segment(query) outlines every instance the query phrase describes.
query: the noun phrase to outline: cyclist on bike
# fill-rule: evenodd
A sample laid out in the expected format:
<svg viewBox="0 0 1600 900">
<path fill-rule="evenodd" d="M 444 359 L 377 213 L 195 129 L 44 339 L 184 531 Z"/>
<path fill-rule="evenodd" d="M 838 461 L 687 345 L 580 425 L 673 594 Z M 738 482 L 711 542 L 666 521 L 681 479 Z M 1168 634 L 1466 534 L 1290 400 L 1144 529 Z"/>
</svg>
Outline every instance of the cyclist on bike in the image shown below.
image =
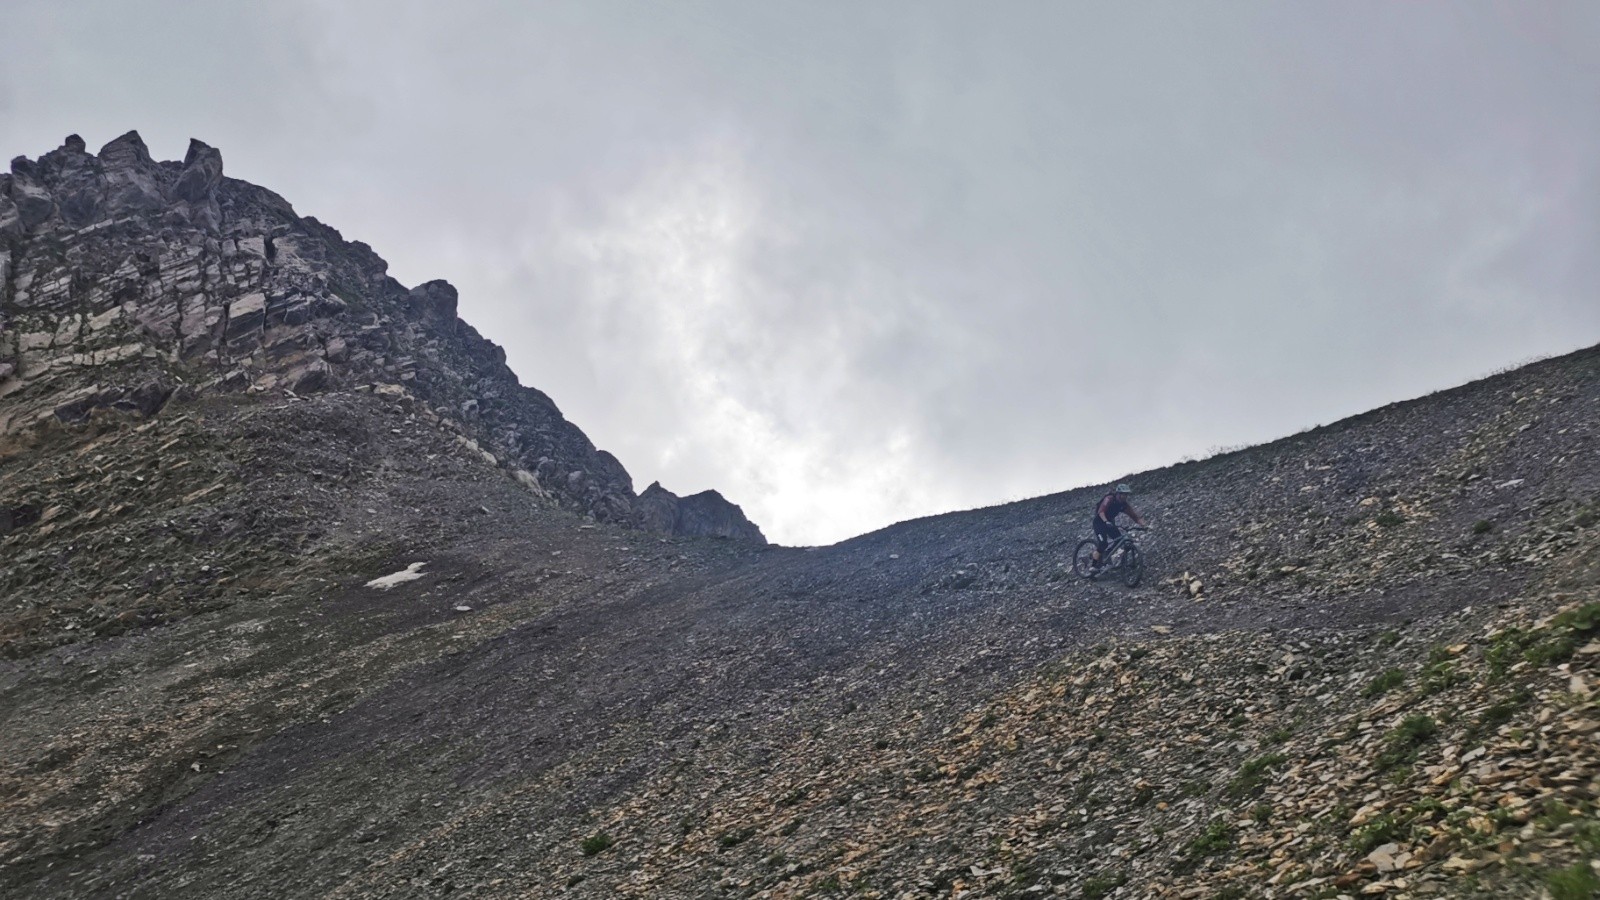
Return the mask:
<svg viewBox="0 0 1600 900">
<path fill-rule="evenodd" d="M 1137 525 L 1146 526 L 1145 522 L 1127 500 L 1133 492 L 1128 484 L 1122 483 L 1100 500 L 1096 507 L 1092 521 L 1094 533 L 1098 544 L 1092 555 L 1092 572 L 1098 572 L 1101 566 L 1102 551 L 1121 536 L 1123 532 L 1116 526 L 1115 519 L 1122 514 L 1127 514 Z"/>
</svg>

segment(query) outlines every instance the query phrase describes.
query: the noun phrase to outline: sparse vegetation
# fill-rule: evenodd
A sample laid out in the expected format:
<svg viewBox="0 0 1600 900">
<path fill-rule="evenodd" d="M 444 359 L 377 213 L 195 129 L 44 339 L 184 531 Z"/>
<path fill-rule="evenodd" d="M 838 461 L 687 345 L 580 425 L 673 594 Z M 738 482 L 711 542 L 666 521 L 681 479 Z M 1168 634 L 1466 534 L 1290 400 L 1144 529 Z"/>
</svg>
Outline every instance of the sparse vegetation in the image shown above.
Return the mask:
<svg viewBox="0 0 1600 900">
<path fill-rule="evenodd" d="M 1376 762 L 1380 771 L 1387 771 L 1409 765 L 1415 760 L 1417 749 L 1432 738 L 1437 733 L 1438 727 L 1434 719 L 1426 715 L 1419 714 L 1408 717 L 1386 736 L 1385 745 Z"/>
<path fill-rule="evenodd" d="M 1587 636 L 1600 632 L 1600 602 L 1586 604 L 1564 612 L 1556 616 L 1552 622 L 1554 628 L 1570 632 L 1576 635 Z"/>
<path fill-rule="evenodd" d="M 1560 635 L 1547 638 L 1532 645 L 1524 651 L 1523 658 L 1532 665 L 1539 667 L 1545 667 L 1557 665 L 1570 659 L 1577 647 L 1576 641 L 1570 635 Z"/>
<path fill-rule="evenodd" d="M 1428 663 L 1421 672 L 1419 689 L 1422 696 L 1431 696 L 1447 689 L 1465 680 L 1458 672 L 1454 656 L 1448 647 L 1438 646 L 1431 651 Z"/>
<path fill-rule="evenodd" d="M 1097 875 L 1086 880 L 1082 886 L 1082 897 L 1086 900 L 1100 900 L 1127 882 L 1128 877 L 1125 872 L 1119 871 L 1109 874 Z"/>
<path fill-rule="evenodd" d="M 1400 668 L 1391 668 L 1377 675 L 1363 690 L 1363 696 L 1370 698 L 1380 696 L 1397 687 L 1405 681 L 1405 674 Z"/>
<path fill-rule="evenodd" d="M 1590 900 L 1600 893 L 1600 878 L 1586 862 L 1578 862 L 1567 868 L 1550 873 L 1546 880 L 1546 887 L 1550 893 L 1552 900 Z"/>
<path fill-rule="evenodd" d="M 1236 776 L 1227 787 L 1226 792 L 1229 796 L 1237 798 L 1253 795 L 1260 789 L 1269 771 L 1284 762 L 1288 758 L 1282 753 L 1273 753 L 1254 758 L 1244 763 Z"/>
<path fill-rule="evenodd" d="M 581 852 L 586 856 L 594 856 L 608 849 L 614 845 L 615 841 L 608 833 L 601 831 L 583 840 L 580 845 Z"/>
<path fill-rule="evenodd" d="M 1385 814 L 1370 821 L 1352 831 L 1350 842 L 1356 856 L 1363 856 L 1380 846 L 1393 840 L 1398 832 L 1398 823 L 1393 815 Z"/>
<path fill-rule="evenodd" d="M 1194 860 L 1226 852 L 1233 845 L 1234 833 L 1233 827 L 1224 818 L 1213 819 L 1202 832 L 1186 846 L 1184 853 L 1187 858 Z"/>
</svg>

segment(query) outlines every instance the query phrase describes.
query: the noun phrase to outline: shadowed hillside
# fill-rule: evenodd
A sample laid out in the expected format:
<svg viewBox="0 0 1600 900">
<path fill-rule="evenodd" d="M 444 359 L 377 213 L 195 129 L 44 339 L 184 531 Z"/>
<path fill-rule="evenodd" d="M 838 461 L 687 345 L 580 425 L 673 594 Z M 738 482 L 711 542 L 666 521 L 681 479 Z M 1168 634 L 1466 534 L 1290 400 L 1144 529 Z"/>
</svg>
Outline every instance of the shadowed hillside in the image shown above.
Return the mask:
<svg viewBox="0 0 1600 900">
<path fill-rule="evenodd" d="M 552 480 L 520 462 L 538 431 L 483 429 L 486 401 L 456 368 L 327 362 L 326 382 L 299 386 L 254 346 L 239 390 L 223 389 L 233 358 L 136 355 L 72 366 L 62 388 L 107 398 L 58 415 L 37 379 L 0 403 L 35 411 L 0 440 L 0 892 L 39 897 L 618 896 L 1114 897 L 1527 896 L 1594 883 L 1588 861 L 1600 855 L 1597 681 L 1600 347 L 1245 450 L 1129 477 L 1153 532 L 1150 575 L 1138 589 L 1073 579 L 1067 559 L 1103 486 L 900 524 L 829 548 L 797 549 L 675 532 L 669 521 L 742 522 L 700 504 Z M 64 245 L 80 232 L 55 199 L 57 220 L 30 215 Z M 122 402 L 151 380 L 174 388 L 159 404 Z M 598 453 L 565 421 L 560 454 Z M 415 341 L 432 325 L 392 321 L 382 328 Z M 12 226 L 12 259 L 42 238 Z M 534 415 L 506 404 L 503 423 Z"/>
</svg>

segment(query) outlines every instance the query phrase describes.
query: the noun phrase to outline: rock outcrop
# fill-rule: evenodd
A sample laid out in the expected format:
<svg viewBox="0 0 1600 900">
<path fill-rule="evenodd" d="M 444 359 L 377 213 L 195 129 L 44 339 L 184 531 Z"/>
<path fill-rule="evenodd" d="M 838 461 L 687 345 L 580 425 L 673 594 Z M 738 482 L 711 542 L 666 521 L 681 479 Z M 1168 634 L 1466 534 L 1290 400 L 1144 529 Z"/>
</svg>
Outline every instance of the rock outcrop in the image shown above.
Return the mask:
<svg viewBox="0 0 1600 900">
<path fill-rule="evenodd" d="M 652 529 L 690 536 L 708 536 L 762 543 L 766 542 L 759 528 L 745 517 L 741 508 L 727 500 L 714 489 L 681 498 L 664 488 L 658 482 L 654 482 L 639 496 L 636 506 L 641 523 Z"/>
<path fill-rule="evenodd" d="M 19 156 L 0 180 L 0 436 L 51 421 L 82 422 L 103 409 L 153 415 L 171 398 L 234 392 L 384 391 L 406 398 L 430 426 L 445 429 L 531 490 L 597 521 L 651 527 L 666 521 L 653 504 L 639 511 L 629 474 L 614 457 L 594 447 L 545 394 L 521 384 L 505 363 L 505 351 L 457 317 L 457 290 L 441 279 L 408 289 L 387 274 L 387 263 L 368 246 L 294 210 L 286 200 L 263 188 L 224 176 L 222 154 L 202 141 L 192 140 L 183 162 L 155 162 L 138 134 L 130 131 L 91 155 L 76 134 L 36 161 Z M 718 498 L 689 503 L 681 519 L 692 532 L 761 541 L 760 532 L 732 505 Z"/>
</svg>

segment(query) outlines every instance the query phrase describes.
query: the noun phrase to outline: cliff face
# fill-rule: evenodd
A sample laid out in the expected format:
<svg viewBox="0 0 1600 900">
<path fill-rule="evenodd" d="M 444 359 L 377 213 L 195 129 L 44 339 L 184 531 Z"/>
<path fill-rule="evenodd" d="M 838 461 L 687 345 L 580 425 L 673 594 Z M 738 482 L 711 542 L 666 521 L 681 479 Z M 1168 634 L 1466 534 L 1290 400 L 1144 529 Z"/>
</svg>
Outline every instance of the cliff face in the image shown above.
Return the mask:
<svg viewBox="0 0 1600 900">
<path fill-rule="evenodd" d="M 224 176 L 220 151 L 193 140 L 183 163 L 154 161 L 137 133 L 129 132 L 92 155 L 76 135 L 36 161 L 18 157 L 0 180 L 0 436 L 48 421 L 83 422 L 106 408 L 148 417 L 172 399 L 226 393 L 376 391 L 413 401 L 425 427 L 442 428 L 539 495 L 598 521 L 648 527 L 660 518 L 640 514 L 629 474 L 613 456 L 595 447 L 542 392 L 521 385 L 505 363 L 504 351 L 457 317 L 457 290 L 442 280 L 408 289 L 387 274 L 387 264 L 372 249 L 295 210 L 272 191 Z M 741 516 L 723 531 L 759 541 L 759 531 Z"/>
</svg>

